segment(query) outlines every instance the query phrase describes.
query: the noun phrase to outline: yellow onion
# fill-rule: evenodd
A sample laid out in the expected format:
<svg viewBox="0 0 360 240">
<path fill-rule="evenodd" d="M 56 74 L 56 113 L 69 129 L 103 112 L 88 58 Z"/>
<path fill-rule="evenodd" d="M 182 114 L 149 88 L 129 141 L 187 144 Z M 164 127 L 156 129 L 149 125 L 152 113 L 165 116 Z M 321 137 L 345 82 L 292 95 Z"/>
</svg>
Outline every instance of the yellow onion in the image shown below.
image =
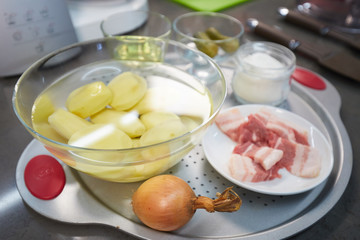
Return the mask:
<svg viewBox="0 0 360 240">
<path fill-rule="evenodd" d="M 204 196 L 196 196 L 194 192 L 186 182 L 180 178 L 172 175 L 160 175 L 151 178 L 142 183 L 133 195 L 132 200 L 133 211 L 142 222 L 149 227 L 161 231 L 172 231 L 178 229 L 188 223 L 197 210 L 201 208 L 209 212 L 219 211 L 220 212 L 233 212 L 238 210 L 241 205 L 241 200 L 237 194 L 232 189 L 232 187 L 227 188 L 222 194 L 217 194 L 218 198 L 214 200 Z"/>
</svg>

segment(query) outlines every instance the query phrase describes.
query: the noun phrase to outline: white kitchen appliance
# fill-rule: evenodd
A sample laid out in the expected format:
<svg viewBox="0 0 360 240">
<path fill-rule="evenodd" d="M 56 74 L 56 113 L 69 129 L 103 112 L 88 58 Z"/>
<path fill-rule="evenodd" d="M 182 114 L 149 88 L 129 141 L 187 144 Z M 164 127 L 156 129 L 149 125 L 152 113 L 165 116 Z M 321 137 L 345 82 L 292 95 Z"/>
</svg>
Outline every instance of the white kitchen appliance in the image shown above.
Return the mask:
<svg viewBox="0 0 360 240">
<path fill-rule="evenodd" d="M 48 53 L 67 45 L 80 41 L 84 41 L 103 37 L 100 28 L 100 22 L 105 18 L 111 14 L 124 11 L 141 10 L 148 10 L 148 4 L 147 0 L 0 0 L 0 7 L 0 77 L 12 76 L 20 74 L 33 63 Z M 135 23 L 130 18 L 128 22 L 118 24 L 125 24 L 130 25 Z"/>
<path fill-rule="evenodd" d="M 15 75 L 20 74 L 34 62 L 43 56 L 57 49 L 69 44 L 77 42 L 77 38 L 70 18 L 68 9 L 65 0 L 0 0 L 0 7 L 0 77 Z"/>
<path fill-rule="evenodd" d="M 148 4 L 147 0 L 67 0 L 67 2 L 71 18 L 79 41 L 84 41 L 104 37 L 100 29 L 100 25 L 101 21 L 112 14 L 121 12 L 139 10 L 148 10 Z M 119 22 L 119 25 L 130 25 L 123 29 L 131 29 L 132 25 L 137 26 L 138 19 L 129 19 L 125 22 Z"/>
</svg>

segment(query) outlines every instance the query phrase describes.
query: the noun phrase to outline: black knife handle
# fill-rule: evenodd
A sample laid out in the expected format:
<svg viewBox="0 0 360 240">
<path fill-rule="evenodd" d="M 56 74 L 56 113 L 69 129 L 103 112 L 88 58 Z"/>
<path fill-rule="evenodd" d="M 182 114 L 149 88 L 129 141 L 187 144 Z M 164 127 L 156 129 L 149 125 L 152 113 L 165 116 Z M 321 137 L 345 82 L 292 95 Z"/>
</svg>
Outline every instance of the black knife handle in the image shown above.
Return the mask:
<svg viewBox="0 0 360 240">
<path fill-rule="evenodd" d="M 253 18 L 248 18 L 247 23 L 248 27 L 256 34 L 265 38 L 271 41 L 276 42 L 289 48 L 292 50 L 294 50 L 300 45 L 299 41 L 291 37 L 279 30 L 275 28 L 265 24 Z"/>
<path fill-rule="evenodd" d="M 298 12 L 282 7 L 280 7 L 279 9 L 278 7 L 278 12 L 284 19 L 286 21 L 305 28 L 322 35 L 326 35 L 329 31 L 330 30 L 328 26 L 308 16 L 302 14 Z"/>
</svg>

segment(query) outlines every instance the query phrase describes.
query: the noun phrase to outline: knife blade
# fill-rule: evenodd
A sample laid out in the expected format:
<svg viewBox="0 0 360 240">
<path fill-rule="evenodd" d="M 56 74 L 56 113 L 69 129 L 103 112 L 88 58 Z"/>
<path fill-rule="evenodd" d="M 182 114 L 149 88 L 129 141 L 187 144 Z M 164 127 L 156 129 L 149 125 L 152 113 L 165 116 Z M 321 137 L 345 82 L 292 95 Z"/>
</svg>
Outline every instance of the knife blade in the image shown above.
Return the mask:
<svg viewBox="0 0 360 240">
<path fill-rule="evenodd" d="M 280 7 L 278 10 L 279 15 L 287 22 L 291 23 L 304 28 L 321 35 L 325 37 L 329 37 L 342 42 L 360 51 L 360 41 L 355 39 L 350 36 L 348 36 L 344 33 L 339 32 L 327 25 L 315 19 L 295 11 L 288 9 L 284 7 Z"/>
<path fill-rule="evenodd" d="M 327 68 L 342 75 L 357 81 L 360 81 L 360 60 L 344 52 L 337 52 L 329 51 L 325 52 L 313 45 L 311 45 L 303 41 L 300 41 L 292 37 L 278 29 L 261 22 L 253 18 L 248 18 L 247 23 L 248 27 L 256 34 L 260 36 L 264 37 L 271 41 L 278 43 L 287 47 L 296 53 L 300 53 L 318 62 L 322 66 Z"/>
</svg>

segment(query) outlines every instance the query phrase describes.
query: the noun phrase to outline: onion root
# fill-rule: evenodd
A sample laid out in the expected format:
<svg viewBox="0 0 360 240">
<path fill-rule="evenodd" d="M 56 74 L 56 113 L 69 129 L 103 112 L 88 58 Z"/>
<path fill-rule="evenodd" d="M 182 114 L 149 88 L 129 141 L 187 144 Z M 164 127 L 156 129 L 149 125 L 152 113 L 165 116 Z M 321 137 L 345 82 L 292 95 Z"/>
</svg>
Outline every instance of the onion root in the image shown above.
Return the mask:
<svg viewBox="0 0 360 240">
<path fill-rule="evenodd" d="M 217 197 L 217 199 L 213 200 L 207 197 L 201 196 L 197 197 L 194 201 L 194 205 L 193 206 L 194 210 L 199 209 L 204 209 L 209 212 L 233 212 L 239 210 L 242 203 L 241 199 L 240 198 L 236 192 L 231 189 L 234 187 L 228 187 L 224 192 L 220 194 L 218 192 Z"/>
</svg>

